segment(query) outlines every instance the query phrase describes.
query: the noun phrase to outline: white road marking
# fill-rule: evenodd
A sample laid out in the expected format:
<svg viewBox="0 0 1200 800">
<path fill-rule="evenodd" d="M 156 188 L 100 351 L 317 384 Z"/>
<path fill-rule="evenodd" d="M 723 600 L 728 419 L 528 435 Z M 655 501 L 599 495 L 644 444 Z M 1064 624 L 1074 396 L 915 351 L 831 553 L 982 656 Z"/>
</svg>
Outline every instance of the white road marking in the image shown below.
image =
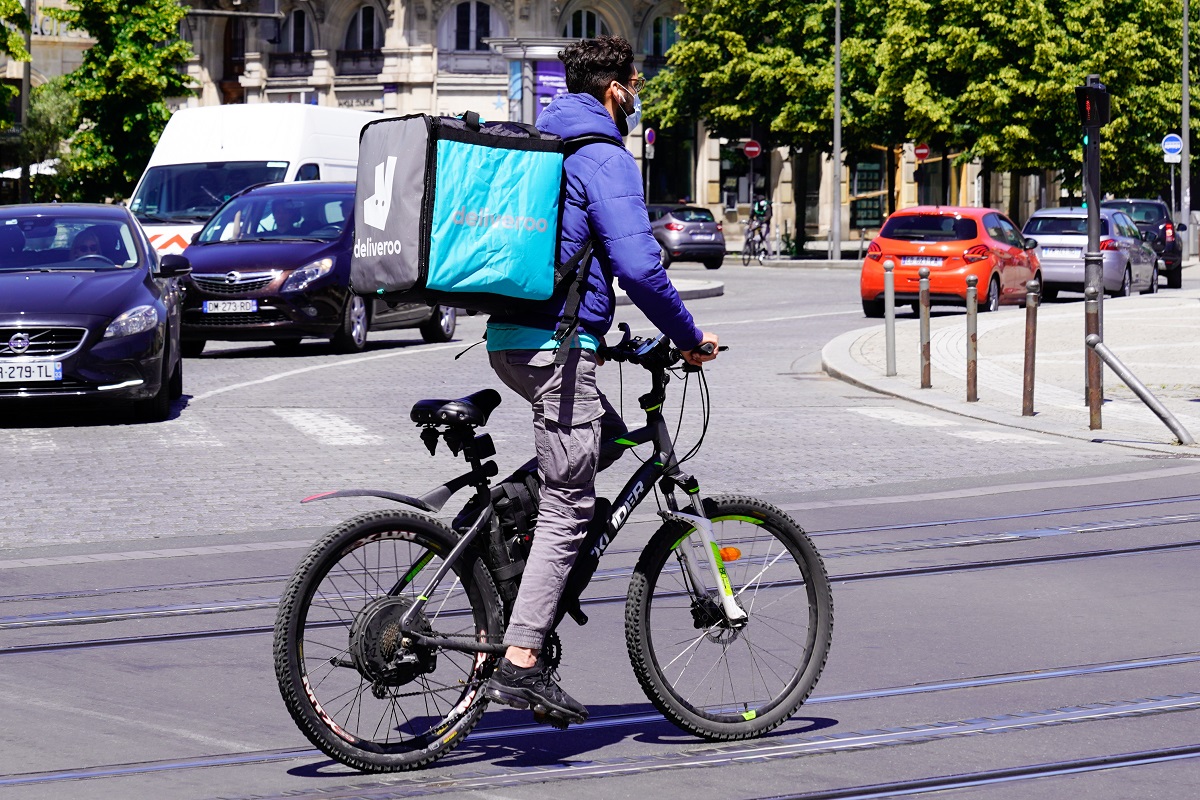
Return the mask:
<svg viewBox="0 0 1200 800">
<path fill-rule="evenodd" d="M 939 419 L 923 414 L 911 411 L 886 407 L 856 407 L 848 410 L 873 418 L 902 425 L 913 427 L 938 428 L 943 427 L 958 427 L 959 423 L 951 420 Z"/>
<path fill-rule="evenodd" d="M 373 444 L 383 441 L 383 437 L 370 433 L 363 427 L 340 415 L 313 409 L 272 409 L 272 413 L 284 420 L 306 435 L 311 437 L 326 445 L 337 446 L 353 446 Z"/>
<path fill-rule="evenodd" d="M 221 447 L 225 444 L 214 434 L 205 423 L 194 416 L 185 414 L 176 419 L 161 423 L 154 427 L 160 442 L 165 445 L 185 447 Z"/>
<path fill-rule="evenodd" d="M 0 570 L 47 566 L 80 565 L 118 561 L 172 558 L 308 548 L 313 544 L 313 540 L 295 540 L 289 541 L 234 544 L 119 552 L 0 560 Z"/>
</svg>

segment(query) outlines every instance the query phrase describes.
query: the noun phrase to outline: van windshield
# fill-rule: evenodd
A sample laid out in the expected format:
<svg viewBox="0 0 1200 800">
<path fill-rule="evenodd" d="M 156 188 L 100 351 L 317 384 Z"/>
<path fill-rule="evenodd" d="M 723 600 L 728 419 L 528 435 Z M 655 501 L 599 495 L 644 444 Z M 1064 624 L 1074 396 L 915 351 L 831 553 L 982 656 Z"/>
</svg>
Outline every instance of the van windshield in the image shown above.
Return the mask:
<svg viewBox="0 0 1200 800">
<path fill-rule="evenodd" d="M 201 245 L 223 242 L 234 243 L 250 241 L 333 241 L 340 236 L 348 224 L 353 211 L 354 195 L 353 189 L 323 192 L 282 191 L 282 187 L 264 192 L 251 192 L 235 199 L 214 215 L 200 232 L 196 241 Z"/>
<path fill-rule="evenodd" d="M 286 161 L 245 161 L 186 164 L 152 167 L 147 172 L 131 201 L 130 207 L 139 220 L 145 222 L 206 221 L 222 203 L 234 194 L 254 184 L 279 181 L 284 178 L 288 165 Z"/>
</svg>

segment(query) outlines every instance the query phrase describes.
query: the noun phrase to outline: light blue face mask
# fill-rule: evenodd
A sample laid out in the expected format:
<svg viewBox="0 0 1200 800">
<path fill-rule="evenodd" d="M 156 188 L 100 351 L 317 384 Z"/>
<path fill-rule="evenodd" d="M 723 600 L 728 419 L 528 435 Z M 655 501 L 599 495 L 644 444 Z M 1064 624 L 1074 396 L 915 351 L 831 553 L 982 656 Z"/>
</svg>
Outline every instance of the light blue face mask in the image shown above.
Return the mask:
<svg viewBox="0 0 1200 800">
<path fill-rule="evenodd" d="M 641 99 L 639 95 L 621 84 L 621 86 L 632 94 L 633 98 L 633 112 L 626 112 L 622 104 L 621 108 L 626 117 L 626 124 L 629 132 L 635 129 L 641 123 L 642 109 Z"/>
</svg>

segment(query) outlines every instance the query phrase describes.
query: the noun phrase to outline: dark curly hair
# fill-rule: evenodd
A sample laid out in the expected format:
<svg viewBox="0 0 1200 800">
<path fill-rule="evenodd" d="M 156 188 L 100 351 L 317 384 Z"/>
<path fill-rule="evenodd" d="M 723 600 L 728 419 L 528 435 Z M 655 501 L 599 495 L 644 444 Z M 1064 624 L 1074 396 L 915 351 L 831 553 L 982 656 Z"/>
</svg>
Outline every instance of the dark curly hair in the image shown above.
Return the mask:
<svg viewBox="0 0 1200 800">
<path fill-rule="evenodd" d="M 632 78 L 634 55 L 630 43 L 621 36 L 602 35 L 594 39 L 585 39 L 571 45 L 559 52 L 558 56 L 565 66 L 567 88 L 569 92 L 590 94 L 603 103 L 606 90 L 613 81 L 625 84 Z"/>
</svg>

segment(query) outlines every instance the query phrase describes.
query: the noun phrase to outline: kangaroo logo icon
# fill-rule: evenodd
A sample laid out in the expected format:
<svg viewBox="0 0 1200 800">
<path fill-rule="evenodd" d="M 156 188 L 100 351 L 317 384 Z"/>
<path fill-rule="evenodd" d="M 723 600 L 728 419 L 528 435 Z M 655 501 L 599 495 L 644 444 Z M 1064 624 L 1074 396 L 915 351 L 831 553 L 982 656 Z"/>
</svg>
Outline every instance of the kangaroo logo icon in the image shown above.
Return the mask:
<svg viewBox="0 0 1200 800">
<path fill-rule="evenodd" d="M 397 158 L 393 156 L 388 156 L 385 163 L 378 164 L 375 168 L 375 193 L 364 201 L 363 214 L 364 223 L 378 230 L 384 230 L 389 213 L 392 200 L 392 187 Z"/>
</svg>

